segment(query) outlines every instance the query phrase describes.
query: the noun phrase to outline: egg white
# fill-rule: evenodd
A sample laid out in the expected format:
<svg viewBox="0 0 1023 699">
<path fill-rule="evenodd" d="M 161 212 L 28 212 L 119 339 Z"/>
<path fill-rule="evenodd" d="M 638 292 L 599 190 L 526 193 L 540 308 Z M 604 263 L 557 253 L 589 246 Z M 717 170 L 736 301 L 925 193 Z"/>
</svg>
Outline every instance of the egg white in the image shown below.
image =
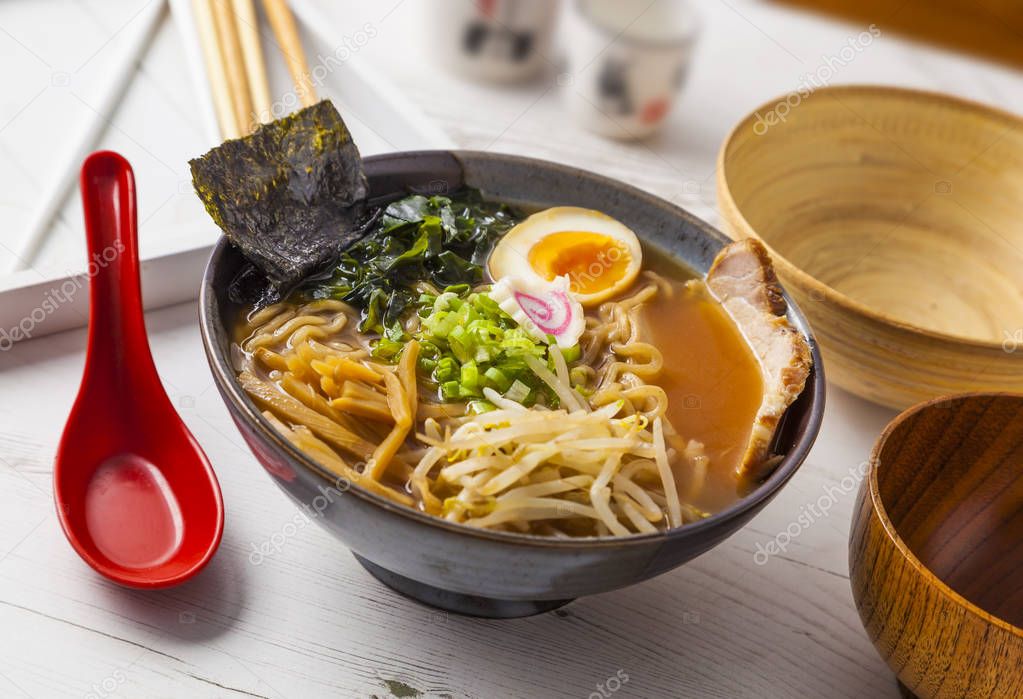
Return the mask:
<svg viewBox="0 0 1023 699">
<path fill-rule="evenodd" d="M 532 267 L 529 261 L 529 253 L 536 244 L 551 234 L 566 232 L 583 232 L 607 236 L 623 246 L 629 255 L 629 262 L 622 277 L 607 288 L 587 294 L 580 293 L 574 289 L 572 293 L 583 306 L 593 306 L 626 290 L 634 282 L 640 271 L 642 263 L 642 252 L 638 238 L 633 231 L 619 221 L 599 211 L 578 207 L 554 207 L 532 215 L 508 231 L 495 247 L 488 261 L 488 269 L 495 280 L 511 275 L 548 281 Z"/>
</svg>

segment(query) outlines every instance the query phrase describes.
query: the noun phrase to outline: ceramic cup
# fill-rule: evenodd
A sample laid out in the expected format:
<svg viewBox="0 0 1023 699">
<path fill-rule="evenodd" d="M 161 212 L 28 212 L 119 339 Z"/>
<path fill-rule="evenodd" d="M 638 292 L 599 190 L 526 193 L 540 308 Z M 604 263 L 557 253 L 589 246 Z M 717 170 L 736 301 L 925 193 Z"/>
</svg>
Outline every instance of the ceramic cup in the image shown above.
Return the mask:
<svg viewBox="0 0 1023 699">
<path fill-rule="evenodd" d="M 566 46 L 570 70 L 560 78 L 570 110 L 583 126 L 600 134 L 621 139 L 638 139 L 650 135 L 663 123 L 685 78 L 698 30 L 698 16 L 690 3 L 683 0 L 594 0 L 573 0 L 566 21 Z"/>
<path fill-rule="evenodd" d="M 424 5 L 428 13 L 431 42 L 429 49 L 446 67 L 459 74 L 477 79 L 504 82 L 523 80 L 536 74 L 549 59 L 553 35 L 560 4 L 557 0 L 437 0 Z"/>
</svg>

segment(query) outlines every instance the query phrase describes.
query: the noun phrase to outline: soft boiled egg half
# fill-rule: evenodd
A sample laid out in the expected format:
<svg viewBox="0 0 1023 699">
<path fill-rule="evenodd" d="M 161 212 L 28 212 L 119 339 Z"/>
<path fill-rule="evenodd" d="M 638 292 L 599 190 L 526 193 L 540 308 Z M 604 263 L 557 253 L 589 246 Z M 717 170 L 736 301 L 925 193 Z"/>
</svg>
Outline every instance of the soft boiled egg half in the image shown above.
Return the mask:
<svg viewBox="0 0 1023 699">
<path fill-rule="evenodd" d="M 539 278 L 548 282 L 563 276 L 568 278 L 570 291 L 583 306 L 593 306 L 626 290 L 634 281 L 641 269 L 642 255 L 640 244 L 635 233 L 619 221 L 598 211 L 576 207 L 555 207 L 533 214 L 507 232 L 494 249 L 488 263 L 490 274 L 496 281 L 508 276 Z"/>
</svg>

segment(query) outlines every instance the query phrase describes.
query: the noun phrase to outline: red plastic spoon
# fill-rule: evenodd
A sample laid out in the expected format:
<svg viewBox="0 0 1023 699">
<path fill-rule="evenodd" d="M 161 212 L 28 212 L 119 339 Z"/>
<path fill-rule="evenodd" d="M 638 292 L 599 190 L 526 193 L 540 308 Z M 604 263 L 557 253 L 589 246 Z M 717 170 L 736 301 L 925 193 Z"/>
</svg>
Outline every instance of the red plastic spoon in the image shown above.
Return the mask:
<svg viewBox="0 0 1023 699">
<path fill-rule="evenodd" d="M 102 150 L 86 158 L 80 178 L 90 264 L 90 314 L 86 363 L 81 385 L 59 445 L 54 470 L 54 491 L 60 522 L 71 545 L 90 566 L 111 580 L 131 587 L 154 588 L 175 585 L 195 575 L 212 557 L 222 537 L 224 514 L 220 488 L 207 458 L 174 409 L 159 380 L 147 341 L 140 293 L 135 186 L 131 165 L 117 153 Z"/>
</svg>

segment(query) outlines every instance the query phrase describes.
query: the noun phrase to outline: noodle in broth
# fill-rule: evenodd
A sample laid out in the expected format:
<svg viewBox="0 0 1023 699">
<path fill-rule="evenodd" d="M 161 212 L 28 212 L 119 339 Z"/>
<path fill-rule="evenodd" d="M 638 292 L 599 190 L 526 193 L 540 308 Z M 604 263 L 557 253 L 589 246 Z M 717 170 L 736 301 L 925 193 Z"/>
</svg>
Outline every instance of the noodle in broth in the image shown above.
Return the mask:
<svg viewBox="0 0 1023 699">
<path fill-rule="evenodd" d="M 248 314 L 238 330 L 236 362 L 241 384 L 276 428 L 296 446 L 332 472 L 382 496 L 450 520 L 475 526 L 557 536 L 622 535 L 653 532 L 697 520 L 708 514 L 691 503 L 698 500 L 710 467 L 701 442 L 681 436 L 668 417 L 669 396 L 656 382 L 663 369 L 662 352 L 645 338 L 640 310 L 659 296 L 670 299 L 677 289 L 669 280 L 648 270 L 631 294 L 606 302 L 587 315 L 579 359 L 570 365 L 554 350 L 554 371 L 537 361 L 536 372 L 562 399 L 557 409 L 528 409 L 489 390 L 486 394 L 497 410 L 467 417 L 465 403 L 438 403 L 435 390 L 416 377 L 417 342 L 410 342 L 396 365 L 374 359 L 369 352 L 370 339 L 356 330 L 358 311 L 342 301 L 323 299 L 301 304 L 279 303 Z M 589 392 L 588 398 L 573 389 L 569 373 Z"/>
</svg>

